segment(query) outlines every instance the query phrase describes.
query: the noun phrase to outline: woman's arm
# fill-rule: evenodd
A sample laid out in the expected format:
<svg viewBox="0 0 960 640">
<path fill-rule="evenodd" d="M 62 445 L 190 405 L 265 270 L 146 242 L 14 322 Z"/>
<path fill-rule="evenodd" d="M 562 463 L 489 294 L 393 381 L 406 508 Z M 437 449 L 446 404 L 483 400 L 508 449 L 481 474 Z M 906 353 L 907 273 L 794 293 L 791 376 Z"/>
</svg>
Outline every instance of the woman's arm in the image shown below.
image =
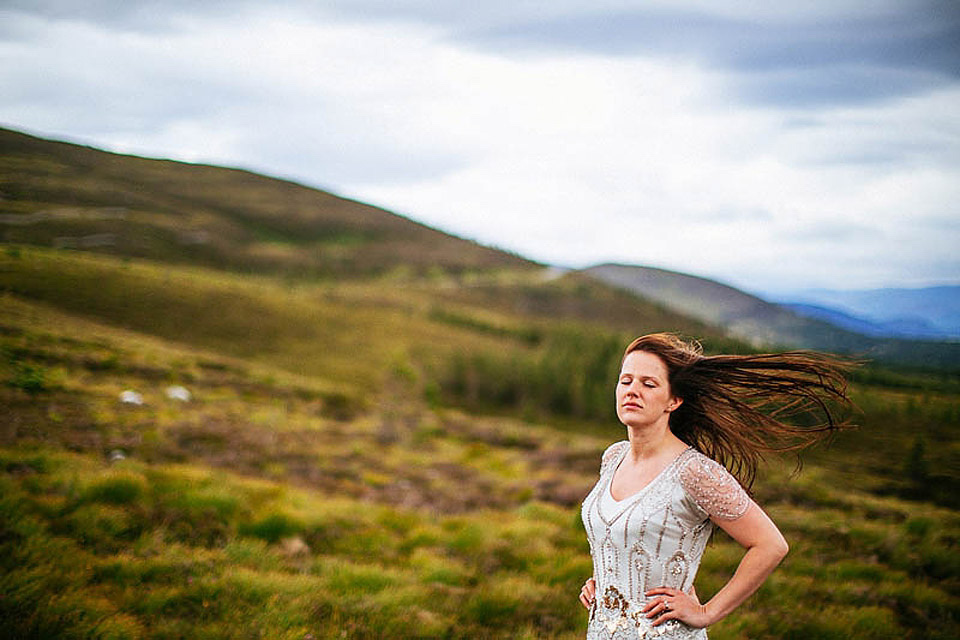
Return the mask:
<svg viewBox="0 0 960 640">
<path fill-rule="evenodd" d="M 777 527 L 758 505 L 753 502 L 741 517 L 734 519 L 711 518 L 714 522 L 747 550 L 736 571 L 727 584 L 706 603 L 700 604 L 696 597 L 676 589 L 662 587 L 649 590 L 646 595 L 659 595 L 664 596 L 652 602 L 644 609 L 655 626 L 671 619 L 676 619 L 695 627 L 705 627 L 722 619 L 754 593 L 788 552 L 788 545 Z"/>
</svg>

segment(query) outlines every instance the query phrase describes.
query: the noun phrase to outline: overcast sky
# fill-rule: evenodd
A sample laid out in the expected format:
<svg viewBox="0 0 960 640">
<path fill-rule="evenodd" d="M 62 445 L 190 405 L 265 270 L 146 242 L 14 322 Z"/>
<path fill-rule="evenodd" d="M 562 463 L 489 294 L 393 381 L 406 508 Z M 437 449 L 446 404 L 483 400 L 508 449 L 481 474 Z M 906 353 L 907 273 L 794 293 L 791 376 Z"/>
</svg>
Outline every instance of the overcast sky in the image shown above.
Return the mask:
<svg viewBox="0 0 960 640">
<path fill-rule="evenodd" d="M 238 166 L 296 180 L 379 205 L 433 226 L 551 264 L 576 267 L 611 261 L 658 266 L 714 278 L 757 292 L 810 287 L 857 288 L 960 283 L 960 1 L 878 0 L 703 1 L 675 0 L 430 1 L 426 0 L 281 1 L 0 0 L 0 125 L 124 152 Z"/>
</svg>

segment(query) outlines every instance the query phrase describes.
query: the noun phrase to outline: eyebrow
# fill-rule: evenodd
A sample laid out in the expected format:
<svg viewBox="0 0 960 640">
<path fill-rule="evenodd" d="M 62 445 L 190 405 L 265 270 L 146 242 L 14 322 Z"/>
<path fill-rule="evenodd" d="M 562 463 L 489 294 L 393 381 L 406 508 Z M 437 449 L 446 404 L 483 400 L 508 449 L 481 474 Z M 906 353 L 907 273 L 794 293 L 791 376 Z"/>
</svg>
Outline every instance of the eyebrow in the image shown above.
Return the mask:
<svg viewBox="0 0 960 640">
<path fill-rule="evenodd" d="M 620 378 L 628 377 L 634 377 L 646 380 L 654 380 L 660 382 L 661 378 L 656 375 L 641 375 L 628 372 L 623 372 L 620 374 Z"/>
</svg>

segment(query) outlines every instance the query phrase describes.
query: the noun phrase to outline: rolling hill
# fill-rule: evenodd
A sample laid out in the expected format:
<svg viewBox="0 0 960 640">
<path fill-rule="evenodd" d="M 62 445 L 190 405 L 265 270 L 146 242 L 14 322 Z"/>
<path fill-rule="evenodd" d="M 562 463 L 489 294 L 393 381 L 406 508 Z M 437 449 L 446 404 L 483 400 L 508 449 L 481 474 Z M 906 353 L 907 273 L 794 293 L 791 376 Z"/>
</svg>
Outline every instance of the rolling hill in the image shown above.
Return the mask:
<svg viewBox="0 0 960 640">
<path fill-rule="evenodd" d="M 707 323 L 579 273 L 555 274 L 522 258 L 440 234 L 392 214 L 304 187 L 240 171 L 120 156 L 10 133 L 0 159 L 4 243 L 0 244 L 0 626 L 10 638 L 395 638 L 582 638 L 587 620 L 575 597 L 591 566 L 577 506 L 596 478 L 601 451 L 624 434 L 612 414 L 612 389 L 624 343 L 638 333 L 667 329 L 702 338 L 708 351 L 750 351 L 752 346 Z M 784 564 L 750 601 L 709 631 L 712 639 L 823 637 L 956 638 L 960 607 L 958 434 L 960 385 L 955 374 L 872 368 L 854 375 L 857 429 L 839 433 L 830 446 L 809 451 L 799 475 L 791 458 L 771 457 L 753 492 L 783 530 L 793 549 Z M 696 581 L 701 598 L 715 593 L 735 569 L 743 550 L 725 536 L 714 538 Z M 182 243 L 184 229 L 203 233 Z"/>
<path fill-rule="evenodd" d="M 72 249 L 247 272 L 283 274 L 301 277 L 339 277 L 381 274 L 392 269 L 422 273 L 432 270 L 456 273 L 502 269 L 534 270 L 539 266 L 523 258 L 448 235 L 384 210 L 295 183 L 241 170 L 119 155 L 82 146 L 38 138 L 7 129 L 0 129 L 0 239 L 6 242 Z"/>
<path fill-rule="evenodd" d="M 0 128 L 0 241 L 33 245 L 249 273 L 279 276 L 301 280 L 391 277 L 401 282 L 428 276 L 477 283 L 502 276 L 538 286 L 538 280 L 550 277 L 544 267 L 521 257 L 446 234 L 384 210 L 295 183 L 235 169 L 125 156 Z M 960 365 L 960 345 L 871 337 L 775 305 L 725 285 L 694 276 L 645 267 L 602 264 L 582 272 L 594 280 L 622 288 L 666 307 L 663 328 L 695 328 L 697 335 L 717 336 L 718 330 L 754 345 L 800 346 L 854 354 L 895 363 L 957 369 Z M 580 302 L 579 317 L 590 316 L 607 323 L 603 309 L 587 310 Z M 549 315 L 557 304 L 572 309 L 573 302 L 556 299 L 544 310 Z M 620 316 L 618 327 L 631 327 L 629 317 Z M 648 315 L 656 305 L 637 300 Z M 473 287 L 476 295 L 483 295 L 482 287 Z M 503 304 L 492 294 L 490 303 Z"/>
<path fill-rule="evenodd" d="M 783 305 L 772 303 L 724 284 L 701 277 L 656 268 L 630 265 L 605 264 L 582 270 L 585 275 L 660 303 L 673 310 L 725 329 L 732 335 L 757 347 L 801 347 L 851 354 L 892 364 L 960 370 L 960 345 L 952 342 L 883 337 L 869 333 L 864 326 L 842 321 L 837 316 L 809 310 L 804 314 Z"/>
</svg>

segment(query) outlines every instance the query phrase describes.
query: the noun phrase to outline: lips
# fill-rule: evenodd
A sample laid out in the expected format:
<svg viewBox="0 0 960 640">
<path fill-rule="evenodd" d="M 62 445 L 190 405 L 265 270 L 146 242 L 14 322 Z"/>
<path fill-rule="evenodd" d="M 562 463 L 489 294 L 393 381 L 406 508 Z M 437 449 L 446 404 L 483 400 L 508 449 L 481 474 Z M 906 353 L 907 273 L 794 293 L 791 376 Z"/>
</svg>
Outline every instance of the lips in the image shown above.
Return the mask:
<svg viewBox="0 0 960 640">
<path fill-rule="evenodd" d="M 630 402 L 626 402 L 628 403 L 623 403 L 621 406 L 626 409 L 642 409 L 642 408 L 639 404 Z"/>
</svg>

